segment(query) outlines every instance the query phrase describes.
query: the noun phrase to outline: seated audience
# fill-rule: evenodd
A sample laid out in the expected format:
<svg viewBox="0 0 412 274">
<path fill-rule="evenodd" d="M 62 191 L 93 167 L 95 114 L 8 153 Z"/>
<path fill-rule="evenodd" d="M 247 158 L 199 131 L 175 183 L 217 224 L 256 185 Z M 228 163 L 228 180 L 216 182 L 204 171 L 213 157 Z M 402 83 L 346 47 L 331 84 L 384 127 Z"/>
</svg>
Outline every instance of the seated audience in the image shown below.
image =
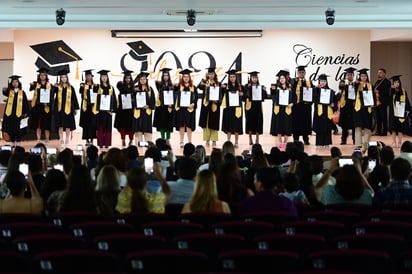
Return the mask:
<svg viewBox="0 0 412 274">
<path fill-rule="evenodd" d="M 105 165 L 100 171 L 97 177 L 95 189 L 96 200 L 96 204 L 98 213 L 109 216 L 115 213 L 115 205 L 116 207 L 118 193 L 120 192 L 120 178 L 118 170 L 112 165 Z"/>
<path fill-rule="evenodd" d="M 407 160 L 412 167 L 412 142 L 408 140 L 407 140 L 403 142 L 401 146 L 399 155 L 397 157 L 403 158 Z"/>
<path fill-rule="evenodd" d="M 184 204 L 188 202 L 192 196 L 195 186 L 195 178 L 197 173 L 196 164 L 195 160 L 190 157 L 182 157 L 177 163 L 176 167 L 178 178 L 176 181 L 167 181 L 171 189 L 172 193 L 170 198 L 169 203 L 178 204 Z"/>
<path fill-rule="evenodd" d="M 304 192 L 300 189 L 300 185 L 299 178 L 296 174 L 292 173 L 286 173 L 284 177 L 283 178 L 283 185 L 286 191 L 284 192 L 280 192 L 279 195 L 289 198 L 294 204 L 298 205 L 307 204 L 309 203 Z"/>
</svg>

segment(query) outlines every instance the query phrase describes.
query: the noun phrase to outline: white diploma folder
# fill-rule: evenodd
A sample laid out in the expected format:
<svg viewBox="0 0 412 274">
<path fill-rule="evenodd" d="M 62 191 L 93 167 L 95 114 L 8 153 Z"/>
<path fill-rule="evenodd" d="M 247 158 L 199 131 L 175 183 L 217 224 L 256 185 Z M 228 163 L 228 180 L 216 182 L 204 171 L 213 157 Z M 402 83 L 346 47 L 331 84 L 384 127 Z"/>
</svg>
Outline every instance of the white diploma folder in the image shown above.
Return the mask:
<svg viewBox="0 0 412 274">
<path fill-rule="evenodd" d="M 239 92 L 237 91 L 235 92 L 228 92 L 229 107 L 238 107 L 240 105 L 239 96 Z"/>
<path fill-rule="evenodd" d="M 320 102 L 321 104 L 330 105 L 331 103 L 331 99 L 330 101 L 331 95 L 331 90 L 329 89 L 321 89 L 320 92 Z"/>
<path fill-rule="evenodd" d="M 366 106 L 372 106 L 374 105 L 373 94 L 372 90 L 368 90 L 366 91 L 362 91 L 363 97 L 363 105 Z"/>
<path fill-rule="evenodd" d="M 163 104 L 166 105 L 172 105 L 174 104 L 173 91 L 174 90 L 167 90 L 163 91 Z"/>
<path fill-rule="evenodd" d="M 146 93 L 144 92 L 137 92 L 136 95 L 136 108 L 143 108 L 146 104 Z"/>
<path fill-rule="evenodd" d="M 312 88 L 304 87 L 303 88 L 303 96 L 302 98 L 304 102 L 312 102 L 313 100 L 313 90 Z"/>
<path fill-rule="evenodd" d="M 107 95 L 101 94 L 100 99 L 100 110 L 103 111 L 110 111 L 111 96 L 109 95 Z"/>
<path fill-rule="evenodd" d="M 252 86 L 252 101 L 262 101 L 262 86 Z"/>
<path fill-rule="evenodd" d="M 209 89 L 209 96 L 208 100 L 211 101 L 219 101 L 219 87 L 214 86 L 210 86 Z"/>
<path fill-rule="evenodd" d="M 396 117 L 405 118 L 405 109 L 406 105 L 405 102 L 396 101 L 395 104 L 395 109 L 394 113 Z"/>
<path fill-rule="evenodd" d="M 131 94 L 121 94 L 122 109 L 124 110 L 131 109 L 132 109 L 132 105 Z"/>
<path fill-rule="evenodd" d="M 50 90 L 48 89 L 40 89 L 40 103 L 49 104 L 50 102 Z"/>
<path fill-rule="evenodd" d="M 180 107 L 189 107 L 191 103 L 191 92 L 185 91 L 184 91 L 180 93 Z"/>
<path fill-rule="evenodd" d="M 289 103 L 289 91 L 287 90 L 279 90 L 279 105 L 283 106 L 287 106 Z"/>
</svg>

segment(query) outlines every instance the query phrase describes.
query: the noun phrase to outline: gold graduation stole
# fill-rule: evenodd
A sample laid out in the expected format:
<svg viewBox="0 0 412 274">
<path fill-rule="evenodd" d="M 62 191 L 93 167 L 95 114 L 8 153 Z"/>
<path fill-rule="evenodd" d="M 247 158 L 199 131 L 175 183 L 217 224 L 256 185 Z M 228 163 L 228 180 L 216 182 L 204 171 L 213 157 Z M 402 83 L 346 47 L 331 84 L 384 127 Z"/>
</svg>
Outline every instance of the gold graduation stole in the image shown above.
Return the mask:
<svg viewBox="0 0 412 274">
<path fill-rule="evenodd" d="M 89 89 L 89 85 L 87 84 L 85 84 L 84 86 L 83 97 L 82 106 L 82 110 L 84 113 L 87 109 L 88 93 Z"/>
<path fill-rule="evenodd" d="M 158 93 L 157 98 L 156 96 L 155 106 L 157 107 L 161 106 L 161 100 L 160 95 L 161 97 L 160 93 L 164 91 L 162 90 L 161 89 Z M 168 107 L 168 112 L 171 113 L 172 111 L 172 107 Z"/>
<path fill-rule="evenodd" d="M 96 101 L 93 105 L 92 111 L 95 115 L 100 112 L 97 109 L 98 97 L 97 99 L 96 97 Z M 103 94 L 103 90 L 100 84 L 99 87 L 99 88 L 97 92 L 97 95 L 101 95 Z M 109 88 L 109 96 L 112 96 L 113 94 L 113 90 L 111 85 Z M 111 114 L 111 112 L 108 113 Z"/>
<path fill-rule="evenodd" d="M 251 84 L 248 84 L 248 89 L 247 91 L 248 95 L 246 99 L 245 105 L 245 109 L 248 110 L 250 110 L 252 105 L 252 101 L 250 100 L 251 90 Z"/>
<path fill-rule="evenodd" d="M 180 98 L 181 97 L 177 96 L 175 105 L 175 109 L 177 112 L 180 108 Z M 182 84 L 179 89 L 180 92 L 184 92 L 184 88 L 185 88 Z M 194 86 L 190 86 L 189 88 L 189 92 L 194 92 Z M 192 112 L 194 111 L 194 107 L 193 109 L 188 107 L 187 106 L 187 110 L 188 112 Z"/>
<path fill-rule="evenodd" d="M 37 100 L 38 93 L 40 92 L 41 85 L 40 83 L 36 83 L 36 87 L 33 94 L 32 103 L 32 107 L 35 107 Z M 50 109 L 50 106 L 48 105 L 44 105 L 44 109 L 46 113 L 49 113 Z M 46 85 L 46 89 L 51 91 L 51 84 L 47 82 Z"/>
<path fill-rule="evenodd" d="M 9 93 L 9 98 L 8 96 L 7 104 L 5 112 L 6 116 L 10 116 L 12 114 L 14 98 L 15 96 L 15 90 L 11 89 Z M 19 117 L 22 115 L 23 94 L 23 92 L 20 88 L 17 92 L 17 97 L 16 112 L 16 116 Z"/>
<path fill-rule="evenodd" d="M 302 79 L 299 79 L 298 83 L 296 87 L 295 94 L 296 92 L 297 102 L 298 103 L 302 102 L 301 101 L 301 89 L 303 81 Z M 305 80 L 306 87 L 311 87 L 311 82 L 309 80 Z"/>
<path fill-rule="evenodd" d="M 66 97 L 64 111 L 66 114 L 70 114 L 71 110 L 71 104 L 72 90 L 70 85 L 67 85 L 66 93 Z M 58 105 L 58 112 L 60 112 L 62 107 L 62 101 L 63 87 L 61 86 L 59 86 L 57 95 Z"/>
<path fill-rule="evenodd" d="M 341 96 L 339 102 L 340 100 L 340 106 L 343 107 L 346 105 L 346 97 L 345 99 L 346 93 L 346 87 L 348 87 L 349 83 L 348 79 L 347 81 L 346 79 L 344 82 L 344 87 L 341 92 Z"/>
<path fill-rule="evenodd" d="M 401 102 L 405 103 L 406 101 L 406 92 L 403 88 L 402 91 L 402 95 L 400 97 L 400 102 Z M 394 116 L 396 114 L 395 111 L 396 109 L 395 100 L 394 100 L 393 101 Z M 405 118 L 399 118 L 398 116 L 399 121 L 402 123 L 405 121 Z M 396 94 L 395 96 L 395 94 L 393 94 L 393 100 L 394 98 L 395 99 Z"/>
<path fill-rule="evenodd" d="M 208 106 L 209 101 L 207 100 L 207 96 L 209 92 L 210 83 L 209 79 L 206 83 L 205 89 L 205 93 L 203 99 L 203 104 L 204 106 Z M 216 111 L 218 107 L 216 103 L 214 102 L 212 102 L 212 104 L 211 108 L 212 112 L 215 112 Z M 213 85 L 216 86 L 218 86 L 218 84 Z"/>
</svg>

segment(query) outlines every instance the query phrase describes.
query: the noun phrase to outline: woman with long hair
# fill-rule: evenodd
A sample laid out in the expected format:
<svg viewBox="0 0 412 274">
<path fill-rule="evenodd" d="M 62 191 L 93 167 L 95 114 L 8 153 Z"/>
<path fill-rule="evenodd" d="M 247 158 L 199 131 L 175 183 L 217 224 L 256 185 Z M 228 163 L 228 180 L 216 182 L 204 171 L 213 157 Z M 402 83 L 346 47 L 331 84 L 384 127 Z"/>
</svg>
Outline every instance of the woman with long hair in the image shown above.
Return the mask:
<svg viewBox="0 0 412 274">
<path fill-rule="evenodd" d="M 154 116 L 153 125 L 160 132 L 162 140 L 166 140 L 167 145 L 171 146 L 170 145 L 171 132 L 173 131 L 173 127 L 174 105 L 174 86 L 171 80 L 170 72 L 171 68 L 162 68 L 161 80 L 155 82 L 158 93 L 156 99 L 156 108 Z"/>
<path fill-rule="evenodd" d="M 231 213 L 230 208 L 227 202 L 219 200 L 217 190 L 216 181 L 216 177 L 212 171 L 208 170 L 203 170 L 197 175 L 196 180 L 194 192 L 189 202 L 184 204 L 182 209 L 182 213 L 198 212 L 219 213 Z"/>
<path fill-rule="evenodd" d="M 58 72 L 60 81 L 54 85 L 54 92 L 56 95 L 56 99 L 54 103 L 54 109 L 55 125 L 58 129 L 59 136 L 60 142 L 61 147 L 66 147 L 69 143 L 71 138 L 71 134 L 74 129 L 76 129 L 75 120 L 74 116 L 76 115 L 79 108 L 77 98 L 74 87 L 70 83 L 68 77 L 68 70 L 63 70 Z M 65 138 L 63 141 L 63 131 L 65 131 Z"/>
<path fill-rule="evenodd" d="M 180 71 L 180 80 L 179 84 L 176 88 L 175 113 L 175 128 L 179 131 L 180 143 L 180 147 L 183 148 L 184 146 L 184 135 L 186 131 L 188 143 L 192 143 L 192 133 L 196 128 L 196 112 L 198 96 L 197 89 L 194 85 L 190 73 L 192 72 L 188 69 L 183 69 L 185 70 Z"/>
<path fill-rule="evenodd" d="M 152 140 L 152 127 L 153 123 L 152 119 L 155 106 L 155 98 L 154 89 L 148 85 L 148 79 L 149 73 L 145 72 L 141 72 L 137 75 L 138 83 L 135 87 L 134 95 L 136 99 L 134 108 L 133 117 L 133 124 L 132 128 L 135 133 L 135 145 L 137 146 L 139 141 L 143 141 L 143 135 L 145 140 L 151 142 Z"/>
<path fill-rule="evenodd" d="M 85 76 L 85 82 L 80 84 L 79 92 L 81 96 L 80 117 L 79 125 L 82 127 L 82 139 L 86 140 L 86 146 L 93 145 L 93 141 L 96 137 L 96 125 L 95 116 L 92 111 L 93 105 L 96 99 L 96 94 L 94 91 L 94 87 L 97 86 L 93 81 L 93 76 L 92 69 L 84 70 Z"/>
<path fill-rule="evenodd" d="M 15 146 L 20 144 L 22 137 L 22 130 L 20 127 L 20 121 L 24 118 L 28 116 L 29 112 L 29 107 L 26 95 L 22 89 L 22 85 L 19 79 L 21 76 L 13 75 L 9 77 L 10 81 L 7 87 L 3 88 L 3 95 L 7 97 L 6 107 L 5 107 L 2 124 L 2 131 L 9 135 L 9 139 Z"/>
<path fill-rule="evenodd" d="M 121 138 L 123 147 L 127 146 L 126 145 L 126 134 L 129 138 L 129 145 L 131 145 L 133 141 L 134 136 L 132 128 L 133 114 L 133 108 L 132 99 L 134 92 L 134 85 L 132 75 L 132 71 L 126 69 L 123 73 L 123 80 L 118 82 L 116 86 L 120 93 L 118 96 L 119 108 L 116 114 L 114 123 L 114 127 L 119 131 Z"/>
<path fill-rule="evenodd" d="M 171 195 L 171 190 L 161 173 L 159 162 L 153 162 L 153 173 L 159 182 L 161 187 L 162 192 L 149 192 L 147 189 L 148 175 L 143 167 L 135 167 L 129 170 L 127 176 L 127 185 L 122 189 L 118 195 L 116 207 L 116 211 L 120 213 L 142 212 L 163 213 L 165 212 L 165 207 Z"/>
</svg>

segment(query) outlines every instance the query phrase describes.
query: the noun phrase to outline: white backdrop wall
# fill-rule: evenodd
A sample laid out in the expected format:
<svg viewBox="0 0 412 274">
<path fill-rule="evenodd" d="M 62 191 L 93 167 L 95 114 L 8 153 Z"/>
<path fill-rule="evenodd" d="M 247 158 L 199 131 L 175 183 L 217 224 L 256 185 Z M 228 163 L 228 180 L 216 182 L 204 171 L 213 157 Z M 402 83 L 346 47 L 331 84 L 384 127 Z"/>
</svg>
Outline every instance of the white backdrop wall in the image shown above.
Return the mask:
<svg viewBox="0 0 412 274">
<path fill-rule="evenodd" d="M 64 40 L 82 59 L 79 63 L 80 72 L 87 69 L 95 69 L 95 73 L 101 69 L 111 70 L 110 81 L 112 85 L 122 79 L 121 58 L 125 55 L 124 64 L 127 68 L 138 73 L 141 69 L 142 63 L 135 60 L 129 55 L 130 48 L 127 43 L 141 40 L 155 52 L 147 56 L 148 71 L 152 72 L 150 84 L 154 88 L 153 80 L 158 79 L 160 65 L 173 68 L 172 74 L 176 74 L 177 68 L 175 60 L 170 53 L 165 54 L 163 58 L 159 59 L 162 54 L 167 51 L 173 52 L 180 62 L 183 68 L 190 68 L 189 60 L 192 55 L 192 67 L 200 71 L 194 74 L 194 83 L 198 83 L 206 72 L 206 68 L 210 66 L 210 60 L 205 52 L 209 53 L 215 61 L 218 69 L 219 81 L 225 76 L 224 72 L 231 69 L 236 57 L 242 71 L 260 71 L 260 83 L 268 87 L 276 81 L 275 74 L 281 69 L 288 68 L 294 77 L 296 65 L 308 65 L 307 74 L 317 84 L 317 75 L 324 73 L 330 75 L 329 80 L 330 87 L 336 90 L 338 86 L 338 80 L 345 68 L 351 66 L 358 68 L 370 68 L 370 31 L 318 30 L 264 30 L 262 38 L 149 38 L 140 39 L 136 38 L 112 38 L 109 30 L 15 30 L 14 35 L 15 56 L 14 65 L 14 73 L 23 76 L 22 81 L 24 89 L 28 91 L 29 82 L 35 80 L 37 75 L 34 63 L 38 57 L 37 53 L 30 48 L 31 45 L 58 40 Z M 267 99 L 264 106 L 265 116 L 264 130 L 268 133 L 270 126 L 271 102 Z M 71 83 L 77 90 L 82 79 L 76 80 L 74 76 L 76 65 L 73 61 L 70 65 L 71 73 L 69 77 Z M 243 85 L 247 80 L 247 73 L 242 80 Z M 98 74 L 94 73 L 96 82 L 98 82 Z M 56 81 L 55 77 L 50 77 L 52 82 Z M 158 65 L 154 67 L 157 61 Z"/>
</svg>

